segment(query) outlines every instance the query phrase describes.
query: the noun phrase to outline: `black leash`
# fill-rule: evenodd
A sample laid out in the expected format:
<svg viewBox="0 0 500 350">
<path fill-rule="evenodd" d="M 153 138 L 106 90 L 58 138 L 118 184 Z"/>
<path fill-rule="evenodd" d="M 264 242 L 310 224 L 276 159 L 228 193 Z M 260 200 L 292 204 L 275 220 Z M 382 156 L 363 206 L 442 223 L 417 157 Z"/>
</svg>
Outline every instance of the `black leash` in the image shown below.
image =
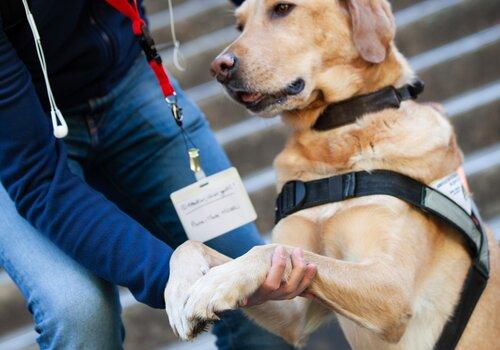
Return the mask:
<svg viewBox="0 0 500 350">
<path fill-rule="evenodd" d="M 369 94 L 358 96 L 336 103 L 329 105 L 321 114 L 311 129 L 318 131 L 325 131 L 353 123 L 361 116 L 366 114 L 380 111 L 389 108 L 396 109 L 400 107 L 401 103 L 406 100 L 414 100 L 424 91 L 424 84 L 419 79 L 396 90 L 393 86 L 389 86 L 375 92 Z"/>
</svg>

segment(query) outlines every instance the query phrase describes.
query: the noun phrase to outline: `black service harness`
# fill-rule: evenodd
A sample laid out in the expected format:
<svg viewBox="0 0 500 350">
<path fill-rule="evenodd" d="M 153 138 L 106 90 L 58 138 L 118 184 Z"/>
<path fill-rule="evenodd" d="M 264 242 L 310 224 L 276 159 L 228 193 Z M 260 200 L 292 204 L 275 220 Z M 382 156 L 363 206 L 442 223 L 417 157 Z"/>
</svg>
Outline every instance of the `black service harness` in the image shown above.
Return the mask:
<svg viewBox="0 0 500 350">
<path fill-rule="evenodd" d="M 301 210 L 329 203 L 337 203 L 348 199 L 374 195 L 386 195 L 395 197 L 445 222 L 455 228 L 465 241 L 472 261 L 464 282 L 459 301 L 455 308 L 454 312 L 445 325 L 439 338 L 434 346 L 435 350 L 450 350 L 455 348 L 487 284 L 489 276 L 489 261 L 488 242 L 482 222 L 477 209 L 473 203 L 471 215 L 455 202 L 437 190 L 400 173 L 386 170 L 376 170 L 369 172 L 353 172 L 307 182 L 291 181 L 285 184 L 276 201 L 275 222 Z M 423 90 L 423 83 L 417 81 L 397 89 L 391 86 L 370 94 L 359 96 L 328 106 L 311 129 L 320 132 L 354 123 L 359 116 L 389 108 L 399 108 L 402 101 L 416 98 Z"/>
</svg>

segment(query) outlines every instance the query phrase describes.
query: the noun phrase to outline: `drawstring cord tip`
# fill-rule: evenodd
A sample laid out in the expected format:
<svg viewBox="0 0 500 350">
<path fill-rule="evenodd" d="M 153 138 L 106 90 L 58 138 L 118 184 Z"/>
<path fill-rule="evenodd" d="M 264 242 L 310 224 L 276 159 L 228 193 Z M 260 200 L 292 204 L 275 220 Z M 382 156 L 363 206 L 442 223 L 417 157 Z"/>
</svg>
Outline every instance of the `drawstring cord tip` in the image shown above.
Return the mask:
<svg viewBox="0 0 500 350">
<path fill-rule="evenodd" d="M 66 137 L 68 134 L 68 127 L 66 122 L 62 114 L 59 109 L 56 109 L 51 111 L 51 116 L 53 127 L 53 131 L 54 135 L 57 139 L 61 139 Z"/>
</svg>

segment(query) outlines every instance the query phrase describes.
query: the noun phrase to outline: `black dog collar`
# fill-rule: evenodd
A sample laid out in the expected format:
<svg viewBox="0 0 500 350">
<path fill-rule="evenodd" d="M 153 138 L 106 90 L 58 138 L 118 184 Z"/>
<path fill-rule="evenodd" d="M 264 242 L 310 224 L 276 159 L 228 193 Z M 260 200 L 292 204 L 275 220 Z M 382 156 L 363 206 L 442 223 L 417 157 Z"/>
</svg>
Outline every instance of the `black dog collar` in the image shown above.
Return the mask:
<svg viewBox="0 0 500 350">
<path fill-rule="evenodd" d="M 349 124 L 354 123 L 356 119 L 365 114 L 377 112 L 389 108 L 396 109 L 400 107 L 402 101 L 415 99 L 424 91 L 424 82 L 417 80 L 412 83 L 397 89 L 392 86 L 389 86 L 375 92 L 364 95 L 354 97 L 328 106 L 319 117 L 311 129 L 318 131 L 324 131 L 329 130 Z"/>
</svg>

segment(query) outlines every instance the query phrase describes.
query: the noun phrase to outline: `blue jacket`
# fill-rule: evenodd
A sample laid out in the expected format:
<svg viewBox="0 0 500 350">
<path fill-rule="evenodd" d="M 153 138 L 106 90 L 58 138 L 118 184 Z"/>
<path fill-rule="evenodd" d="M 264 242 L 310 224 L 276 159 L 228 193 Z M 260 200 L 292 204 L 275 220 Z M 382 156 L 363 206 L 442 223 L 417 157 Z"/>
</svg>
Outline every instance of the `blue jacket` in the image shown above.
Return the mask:
<svg viewBox="0 0 500 350">
<path fill-rule="evenodd" d="M 47 115 L 46 94 L 31 32 L 23 13 L 7 12 L 3 8 L 0 19 L 0 180 L 15 203 L 20 214 L 70 256 L 102 278 L 128 288 L 139 301 L 158 308 L 164 307 L 163 293 L 169 274 L 169 260 L 172 250 L 101 195 L 69 171 L 64 143 L 53 137 L 51 124 Z M 52 85 L 58 105 L 63 108 L 106 94 L 129 68 L 140 50 L 131 30 L 129 21 L 102 0 L 31 0 L 30 5 L 42 39 Z M 21 4 L 20 0 L 10 2 Z"/>
</svg>

